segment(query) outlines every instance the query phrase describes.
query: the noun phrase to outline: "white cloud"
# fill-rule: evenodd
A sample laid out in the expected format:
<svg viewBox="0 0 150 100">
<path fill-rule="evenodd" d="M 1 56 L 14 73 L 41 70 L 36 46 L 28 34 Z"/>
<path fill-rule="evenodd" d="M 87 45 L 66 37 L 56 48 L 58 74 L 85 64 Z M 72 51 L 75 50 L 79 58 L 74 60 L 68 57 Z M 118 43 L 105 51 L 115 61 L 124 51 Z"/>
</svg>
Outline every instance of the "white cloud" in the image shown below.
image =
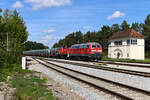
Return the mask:
<svg viewBox="0 0 150 100">
<path fill-rule="evenodd" d="M 44 37 L 43 38 L 40 42 L 46 44 L 50 41 L 51 37 L 52 36 L 47 35 Z"/>
<path fill-rule="evenodd" d="M 12 6 L 14 8 L 23 8 L 24 6 L 20 1 L 16 1 Z"/>
<path fill-rule="evenodd" d="M 107 17 L 107 21 L 108 20 L 119 18 L 125 16 L 125 14 L 120 12 L 121 11 L 115 11 L 112 15 Z"/>
<path fill-rule="evenodd" d="M 57 30 L 51 29 L 47 30 L 44 30 L 45 33 L 53 33 Z"/>
<path fill-rule="evenodd" d="M 94 27 L 90 26 L 84 26 L 83 29 L 88 30 Z"/>
<path fill-rule="evenodd" d="M 53 6 L 59 6 L 70 5 L 71 3 L 71 1 L 69 0 L 24 0 L 25 2 L 30 3 L 31 3 L 33 11 L 34 10 L 36 10 L 44 8 L 49 8 Z"/>
</svg>

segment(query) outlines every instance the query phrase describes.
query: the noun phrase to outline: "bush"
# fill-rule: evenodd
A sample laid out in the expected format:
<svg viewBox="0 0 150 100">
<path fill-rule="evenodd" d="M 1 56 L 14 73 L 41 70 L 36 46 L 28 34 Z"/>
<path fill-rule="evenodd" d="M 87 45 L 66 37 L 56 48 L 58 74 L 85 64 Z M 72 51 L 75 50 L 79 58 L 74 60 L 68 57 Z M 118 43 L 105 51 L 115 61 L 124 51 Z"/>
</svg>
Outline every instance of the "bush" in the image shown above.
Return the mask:
<svg viewBox="0 0 150 100">
<path fill-rule="evenodd" d="M 25 73 L 30 71 L 22 70 L 21 68 L 21 64 L 15 63 L 17 64 L 15 64 L 8 62 L 5 61 L 1 63 L 0 71 L 0 75 L 1 79 L 0 77 L 0 82 L 3 81 L 5 81 L 8 75 L 9 76 L 10 76 L 17 72 L 20 73 Z"/>
<path fill-rule="evenodd" d="M 150 52 L 145 52 L 145 56 L 146 58 L 150 58 Z"/>
</svg>

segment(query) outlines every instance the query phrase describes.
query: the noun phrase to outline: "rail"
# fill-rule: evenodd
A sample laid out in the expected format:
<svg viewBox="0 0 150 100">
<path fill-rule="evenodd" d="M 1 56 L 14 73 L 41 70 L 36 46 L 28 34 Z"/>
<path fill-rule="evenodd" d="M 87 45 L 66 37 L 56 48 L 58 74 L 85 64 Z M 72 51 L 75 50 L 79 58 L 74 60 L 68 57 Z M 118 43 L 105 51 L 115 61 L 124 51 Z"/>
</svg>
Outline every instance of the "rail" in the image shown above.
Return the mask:
<svg viewBox="0 0 150 100">
<path fill-rule="evenodd" d="M 133 87 L 119 83 L 118 83 L 108 80 L 94 76 L 81 72 L 66 68 L 56 64 L 51 63 L 46 61 L 46 63 L 43 63 L 38 60 L 39 63 L 43 64 L 43 65 L 48 67 L 61 73 L 71 77 L 78 80 L 93 86 L 94 87 L 98 89 L 103 90 L 112 94 L 123 99 L 124 100 L 135 100 L 136 97 L 127 96 L 129 95 L 127 94 L 125 94 L 115 91 L 114 88 L 112 89 L 109 88 L 107 86 L 107 88 L 103 86 L 99 86 L 101 85 L 95 83 L 91 81 L 86 80 L 90 78 L 105 82 L 106 85 L 106 83 L 111 86 L 111 88 L 112 88 L 112 85 L 120 86 L 119 87 L 119 91 L 121 88 L 125 89 L 123 88 L 127 88 L 127 90 L 132 91 L 134 94 L 136 91 L 136 96 L 137 96 L 138 93 L 143 95 L 142 99 L 143 98 L 145 97 L 143 96 L 147 96 L 147 98 L 150 98 L 150 92 L 148 91 L 143 90 Z M 85 75 L 81 77 L 87 76 L 89 78 L 81 78 L 77 77 L 80 75 L 79 74 L 83 75 Z M 72 73 L 71 75 L 71 72 L 77 73 L 78 75 L 75 75 L 75 77 Z M 52 67 L 51 65 L 55 66 L 56 67 Z M 70 72 L 68 72 L 69 70 Z M 66 70 L 63 70 L 64 69 Z"/>
</svg>

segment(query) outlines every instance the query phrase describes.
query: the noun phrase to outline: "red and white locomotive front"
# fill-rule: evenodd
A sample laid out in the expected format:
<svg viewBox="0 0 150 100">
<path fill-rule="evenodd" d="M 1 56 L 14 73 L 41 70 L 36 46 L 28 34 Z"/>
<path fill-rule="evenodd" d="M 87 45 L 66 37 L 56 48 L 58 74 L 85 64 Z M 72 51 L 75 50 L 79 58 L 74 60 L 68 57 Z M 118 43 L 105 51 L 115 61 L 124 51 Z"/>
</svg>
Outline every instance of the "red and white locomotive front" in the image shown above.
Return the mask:
<svg viewBox="0 0 150 100">
<path fill-rule="evenodd" d="M 70 49 L 70 56 L 73 57 L 77 57 L 83 59 L 81 58 L 86 59 L 99 59 L 99 61 L 102 57 L 102 46 L 98 43 L 92 42 L 88 42 L 90 43 L 78 44 L 72 45 Z"/>
<path fill-rule="evenodd" d="M 89 58 L 93 59 L 97 59 L 101 60 L 102 56 L 102 51 L 103 53 L 102 48 L 102 47 L 99 43 L 91 42 L 93 43 L 87 43 L 89 44 L 89 48 L 88 52 L 89 50 L 88 55 L 89 53 Z"/>
</svg>

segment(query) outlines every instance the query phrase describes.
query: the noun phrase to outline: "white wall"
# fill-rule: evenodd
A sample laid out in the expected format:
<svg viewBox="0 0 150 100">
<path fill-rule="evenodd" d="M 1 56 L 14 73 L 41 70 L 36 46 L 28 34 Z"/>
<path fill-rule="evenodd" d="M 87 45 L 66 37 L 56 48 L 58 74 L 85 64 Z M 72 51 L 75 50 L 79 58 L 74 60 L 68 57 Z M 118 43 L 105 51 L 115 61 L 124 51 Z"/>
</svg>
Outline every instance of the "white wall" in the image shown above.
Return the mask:
<svg viewBox="0 0 150 100">
<path fill-rule="evenodd" d="M 132 45 L 130 46 L 130 50 L 131 54 L 130 52 L 131 56 L 131 59 L 135 59 L 133 58 L 138 59 L 145 59 L 145 43 L 144 39 L 137 39 L 137 45 Z"/>
<path fill-rule="evenodd" d="M 108 41 L 112 43 L 111 44 L 108 48 L 108 57 L 111 58 L 117 58 L 117 54 L 118 52 L 121 53 L 120 57 L 118 58 L 131 59 L 144 59 L 145 57 L 145 46 L 144 39 L 138 38 L 125 38 L 123 39 L 116 39 Z M 130 39 L 137 39 L 137 44 L 138 45 L 134 44 L 127 45 L 127 42 L 126 41 Z M 122 45 L 116 46 L 114 45 L 114 41 L 120 41 L 118 40 L 122 40 Z"/>
</svg>

